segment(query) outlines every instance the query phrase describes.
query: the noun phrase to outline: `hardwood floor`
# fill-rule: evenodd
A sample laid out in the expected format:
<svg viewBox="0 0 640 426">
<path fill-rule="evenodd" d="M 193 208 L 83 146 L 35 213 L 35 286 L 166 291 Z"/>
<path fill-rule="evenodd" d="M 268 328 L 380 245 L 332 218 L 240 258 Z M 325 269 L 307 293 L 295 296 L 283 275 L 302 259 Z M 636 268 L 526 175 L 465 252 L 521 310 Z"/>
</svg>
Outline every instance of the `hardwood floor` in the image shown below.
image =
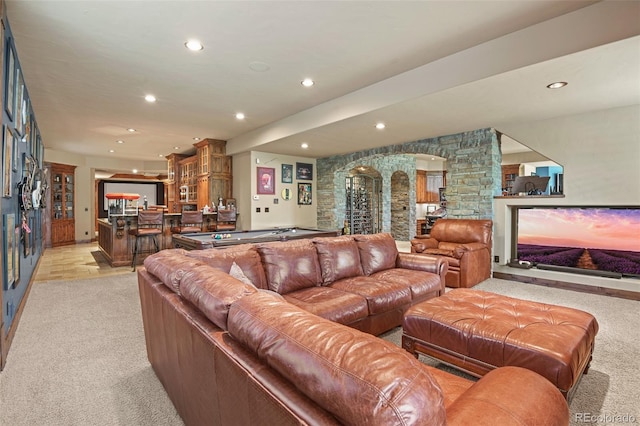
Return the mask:
<svg viewBox="0 0 640 426">
<path fill-rule="evenodd" d="M 98 248 L 97 242 L 92 242 L 52 248 L 47 248 L 42 256 L 39 267 L 34 280 L 36 282 L 45 282 L 55 280 L 70 280 L 92 278 L 122 274 L 133 273 L 130 266 L 113 268 L 109 265 Z"/>
</svg>

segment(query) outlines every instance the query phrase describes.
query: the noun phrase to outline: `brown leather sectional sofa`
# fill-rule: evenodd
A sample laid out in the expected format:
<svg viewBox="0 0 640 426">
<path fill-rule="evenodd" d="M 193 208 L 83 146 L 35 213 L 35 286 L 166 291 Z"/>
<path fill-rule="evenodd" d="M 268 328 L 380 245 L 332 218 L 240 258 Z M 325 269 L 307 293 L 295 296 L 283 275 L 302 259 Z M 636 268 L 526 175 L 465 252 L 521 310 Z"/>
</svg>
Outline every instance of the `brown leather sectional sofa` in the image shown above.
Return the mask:
<svg viewBox="0 0 640 426">
<path fill-rule="evenodd" d="M 353 236 L 296 241 L 200 251 L 166 250 L 147 257 L 138 277 L 148 359 L 186 425 L 223 425 L 444 424 L 568 424 L 568 408 L 562 395 L 547 379 L 527 370 L 515 367 L 497 368 L 476 383 L 422 364 L 404 350 L 371 334 L 398 325 L 396 311 L 403 313 L 407 306 L 441 294 L 446 263 L 423 256 L 397 252 L 391 235 Z"/>
</svg>

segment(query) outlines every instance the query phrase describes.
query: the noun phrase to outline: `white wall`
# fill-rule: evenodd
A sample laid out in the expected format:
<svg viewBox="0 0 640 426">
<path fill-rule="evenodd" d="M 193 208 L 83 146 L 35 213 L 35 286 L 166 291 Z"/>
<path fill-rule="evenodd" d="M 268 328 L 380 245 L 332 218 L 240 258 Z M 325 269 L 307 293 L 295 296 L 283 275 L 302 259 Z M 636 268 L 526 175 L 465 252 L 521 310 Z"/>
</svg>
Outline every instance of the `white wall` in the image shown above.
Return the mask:
<svg viewBox="0 0 640 426">
<path fill-rule="evenodd" d="M 555 205 L 572 206 L 590 206 L 629 205 L 640 206 L 640 105 L 632 106 L 552 119 L 541 121 L 500 127 L 498 130 L 519 141 L 564 167 L 564 198 L 496 198 L 494 205 L 494 255 L 500 255 L 502 265 L 508 261 L 511 248 L 511 206 Z"/>
<path fill-rule="evenodd" d="M 234 193 L 241 218 L 241 229 L 260 229 L 285 226 L 316 227 L 317 221 L 316 160 L 311 158 L 292 156 L 254 151 L 250 153 L 237 154 L 233 156 L 233 171 Z M 313 165 L 313 181 L 299 181 L 312 184 L 312 205 L 297 205 L 297 182 L 295 172 L 296 162 L 309 163 Z M 257 194 L 257 167 L 275 168 L 275 195 Z M 294 169 L 293 183 L 281 183 L 281 168 L 282 164 L 292 164 Z M 289 200 L 284 200 L 281 195 L 282 190 L 286 188 L 291 189 L 293 197 Z M 256 208 L 260 208 L 261 212 L 257 213 Z M 265 208 L 269 208 L 269 212 L 265 212 Z M 273 201 L 277 199 L 277 204 Z"/>
</svg>

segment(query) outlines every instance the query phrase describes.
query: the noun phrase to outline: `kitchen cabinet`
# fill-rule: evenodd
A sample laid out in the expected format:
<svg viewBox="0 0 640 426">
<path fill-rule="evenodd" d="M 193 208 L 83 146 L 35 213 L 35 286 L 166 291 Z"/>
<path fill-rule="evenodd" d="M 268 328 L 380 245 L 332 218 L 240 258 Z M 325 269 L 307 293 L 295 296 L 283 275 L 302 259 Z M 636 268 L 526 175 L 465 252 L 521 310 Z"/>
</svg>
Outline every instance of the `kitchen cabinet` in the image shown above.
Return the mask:
<svg viewBox="0 0 640 426">
<path fill-rule="evenodd" d="M 426 178 L 426 195 L 427 203 L 440 204 L 440 188 L 446 187 L 446 171 L 428 171 Z"/>
<path fill-rule="evenodd" d="M 417 170 L 416 179 L 416 203 L 425 203 L 427 202 L 426 198 L 427 194 L 427 171 L 423 170 Z"/>
<path fill-rule="evenodd" d="M 440 188 L 446 187 L 446 171 L 435 171 L 417 170 L 416 179 L 416 203 L 425 203 L 440 204 Z"/>
</svg>

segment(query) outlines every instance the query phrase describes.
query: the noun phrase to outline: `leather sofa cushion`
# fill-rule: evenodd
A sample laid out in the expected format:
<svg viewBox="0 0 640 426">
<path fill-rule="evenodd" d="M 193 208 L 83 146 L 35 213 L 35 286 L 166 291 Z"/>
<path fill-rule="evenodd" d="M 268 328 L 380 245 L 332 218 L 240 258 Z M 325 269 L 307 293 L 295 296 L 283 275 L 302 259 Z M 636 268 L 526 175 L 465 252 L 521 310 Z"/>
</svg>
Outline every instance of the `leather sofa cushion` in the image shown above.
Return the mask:
<svg viewBox="0 0 640 426">
<path fill-rule="evenodd" d="M 319 237 L 312 240 L 316 248 L 322 276 L 322 283 L 326 285 L 343 278 L 358 276 L 363 275 L 358 248 L 358 246 L 351 236 L 341 236 L 339 237 Z"/>
<path fill-rule="evenodd" d="M 192 303 L 212 322 L 223 330 L 227 330 L 227 318 L 230 305 L 243 297 L 258 291 L 254 286 L 240 282 L 224 272 L 205 264 L 201 264 L 184 273 L 180 282 L 180 292 L 184 298 Z"/>
<path fill-rule="evenodd" d="M 353 235 L 358 247 L 364 275 L 369 275 L 382 270 L 394 268 L 396 264 L 396 260 L 398 253 L 395 241 L 390 233 L 380 233 L 369 235 Z"/>
<path fill-rule="evenodd" d="M 440 388 L 421 363 L 405 351 L 389 342 L 348 327 L 320 318 L 266 292 L 260 292 L 243 298 L 231 306 L 228 323 L 231 336 L 256 353 L 258 357 L 290 381 L 302 392 L 343 423 L 364 425 L 399 424 L 408 425 L 421 424 L 444 425 L 446 421 L 443 398 Z"/>
<path fill-rule="evenodd" d="M 382 281 L 369 277 L 360 277 L 346 278 L 335 282 L 330 285 L 330 288 L 359 295 L 366 299 L 370 316 L 382 313 L 404 306 L 411 304 L 411 290 L 407 285 L 389 281 Z"/>
<path fill-rule="evenodd" d="M 243 245 L 234 246 L 224 249 L 216 249 L 196 250 L 187 252 L 187 256 L 197 259 L 221 271 L 229 273 L 234 262 L 235 262 L 245 275 L 257 288 L 268 289 L 265 273 L 261 263 L 260 256 L 255 246 L 250 244 L 241 244 Z"/>
<path fill-rule="evenodd" d="M 442 256 L 451 257 L 456 257 L 454 252 L 453 250 L 436 248 L 427 248 L 420 253 L 425 254 L 426 254 Z"/>
<path fill-rule="evenodd" d="M 307 288 L 286 294 L 284 297 L 287 301 L 305 310 L 326 319 L 346 325 L 353 323 L 368 316 L 368 310 L 367 301 L 362 297 L 356 294 L 343 292 L 329 287 L 321 286 Z"/>
<path fill-rule="evenodd" d="M 397 283 L 407 287 L 411 290 L 411 301 L 419 300 L 428 295 L 438 294 L 442 287 L 442 281 L 440 276 L 436 274 L 426 273 L 422 271 L 399 268 L 395 268 L 390 270 L 381 271 L 371 275 L 370 277 L 380 281 L 391 282 Z"/>
<path fill-rule="evenodd" d="M 312 241 L 307 239 L 289 241 L 265 243 L 258 246 L 269 289 L 280 294 L 284 294 L 301 289 L 320 285 L 322 280 L 319 267 L 316 249 Z"/>
<path fill-rule="evenodd" d="M 182 249 L 167 249 L 153 254 L 145 258 L 144 265 L 148 272 L 160 279 L 164 284 L 178 294 L 180 294 L 179 284 L 183 275 L 195 267 L 204 264 L 200 261 L 186 256 L 187 251 Z"/>
</svg>

